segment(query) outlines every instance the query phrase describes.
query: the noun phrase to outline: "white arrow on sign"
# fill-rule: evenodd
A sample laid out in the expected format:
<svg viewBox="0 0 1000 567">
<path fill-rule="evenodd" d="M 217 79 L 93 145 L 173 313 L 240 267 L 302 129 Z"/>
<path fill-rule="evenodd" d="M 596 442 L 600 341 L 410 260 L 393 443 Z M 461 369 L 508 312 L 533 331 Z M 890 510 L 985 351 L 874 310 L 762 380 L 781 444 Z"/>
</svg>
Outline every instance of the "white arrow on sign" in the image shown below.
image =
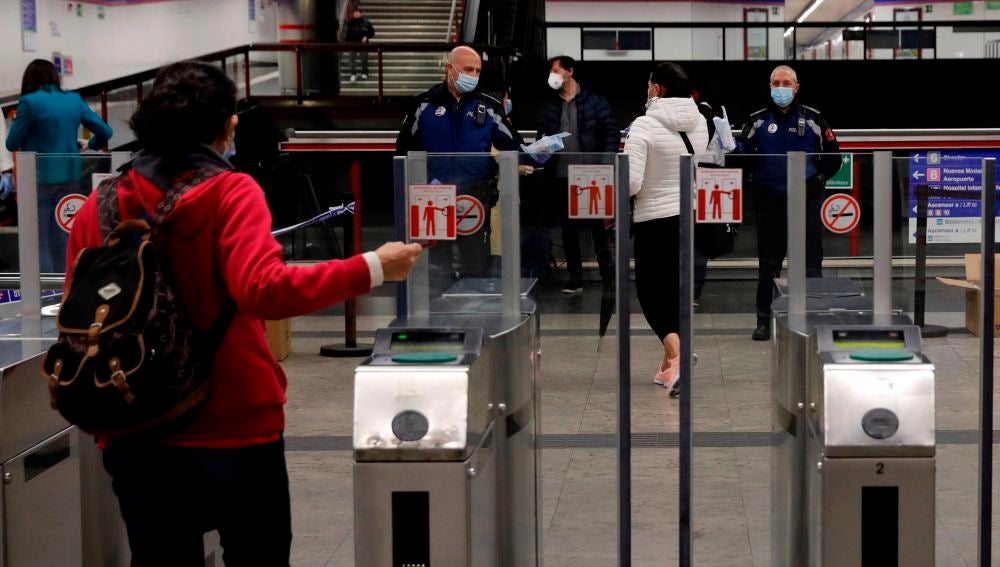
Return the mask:
<svg viewBox="0 0 1000 567">
<path fill-rule="evenodd" d="M 920 178 L 924 176 L 924 174 L 923 173 L 919 171 L 915 171 L 913 175 L 914 178 L 919 180 Z"/>
<path fill-rule="evenodd" d="M 919 163 L 919 162 L 922 157 L 920 154 L 915 154 L 913 158 L 915 162 Z"/>
<path fill-rule="evenodd" d="M 918 206 L 914 206 L 913 211 L 915 213 L 917 212 L 918 208 Z"/>
</svg>

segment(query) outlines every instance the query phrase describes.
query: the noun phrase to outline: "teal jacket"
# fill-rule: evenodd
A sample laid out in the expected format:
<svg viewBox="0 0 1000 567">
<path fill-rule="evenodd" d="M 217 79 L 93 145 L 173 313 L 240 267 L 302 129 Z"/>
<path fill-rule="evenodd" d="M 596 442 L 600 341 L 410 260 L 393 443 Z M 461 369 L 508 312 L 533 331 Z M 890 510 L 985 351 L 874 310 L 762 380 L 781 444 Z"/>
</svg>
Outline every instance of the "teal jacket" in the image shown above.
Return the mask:
<svg viewBox="0 0 1000 567">
<path fill-rule="evenodd" d="M 113 134 L 111 127 L 93 111 L 76 92 L 63 91 L 50 84 L 20 98 L 15 119 L 12 124 L 6 140 L 6 147 L 11 151 L 29 151 L 44 154 L 63 154 L 57 157 L 40 156 L 38 162 L 38 184 L 54 184 L 78 181 L 80 176 L 79 148 L 77 142 L 79 135 L 79 125 L 83 125 L 93 133 L 87 146 L 95 150 L 103 148 Z"/>
</svg>

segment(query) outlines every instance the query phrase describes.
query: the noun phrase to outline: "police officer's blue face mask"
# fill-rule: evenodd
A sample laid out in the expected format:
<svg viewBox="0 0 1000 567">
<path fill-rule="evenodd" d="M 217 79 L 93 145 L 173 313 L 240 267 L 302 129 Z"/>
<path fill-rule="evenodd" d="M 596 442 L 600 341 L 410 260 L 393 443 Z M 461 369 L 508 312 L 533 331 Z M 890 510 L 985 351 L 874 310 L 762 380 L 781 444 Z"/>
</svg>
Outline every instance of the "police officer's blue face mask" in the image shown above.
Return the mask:
<svg viewBox="0 0 1000 567">
<path fill-rule="evenodd" d="M 783 108 L 790 105 L 794 98 L 794 90 L 790 87 L 771 87 L 771 97 L 777 106 Z"/>
<path fill-rule="evenodd" d="M 510 115 L 512 111 L 512 101 L 511 99 L 507 99 L 505 103 L 505 114 Z"/>
<path fill-rule="evenodd" d="M 457 74 L 455 81 L 456 89 L 463 94 L 471 92 L 477 87 L 479 78 L 462 73 L 455 67 Z"/>
</svg>

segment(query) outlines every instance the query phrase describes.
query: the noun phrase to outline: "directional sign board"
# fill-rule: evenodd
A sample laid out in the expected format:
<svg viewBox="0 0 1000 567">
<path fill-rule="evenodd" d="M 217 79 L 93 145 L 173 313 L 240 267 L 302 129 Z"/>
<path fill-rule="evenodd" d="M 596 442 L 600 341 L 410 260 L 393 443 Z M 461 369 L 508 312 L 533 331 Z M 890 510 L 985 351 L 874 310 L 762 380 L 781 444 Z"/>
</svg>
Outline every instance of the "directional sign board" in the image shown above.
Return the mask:
<svg viewBox="0 0 1000 567">
<path fill-rule="evenodd" d="M 456 185 L 410 185 L 408 195 L 409 217 L 409 235 L 412 240 L 428 241 L 433 240 L 456 240 L 457 229 L 456 222 Z"/>
<path fill-rule="evenodd" d="M 857 200 L 848 194 L 838 193 L 827 198 L 822 205 L 822 220 L 825 227 L 832 232 L 840 234 L 849 232 L 857 227 L 860 219 L 860 208 Z"/>
<path fill-rule="evenodd" d="M 696 223 L 742 223 L 742 169 L 698 168 L 696 174 L 697 183 L 696 204 Z"/>
<path fill-rule="evenodd" d="M 569 165 L 568 169 L 569 197 L 569 208 L 568 217 L 572 219 L 599 219 L 614 218 L 614 165 Z"/>
<path fill-rule="evenodd" d="M 980 241 L 980 198 L 970 196 L 968 192 L 982 193 L 982 160 L 989 157 L 1000 158 L 1000 150 L 973 150 L 955 149 L 951 150 L 926 150 L 911 152 L 908 175 L 909 183 L 909 243 L 916 243 L 916 226 L 918 209 L 917 187 L 922 185 L 947 192 L 956 192 L 956 197 L 933 195 L 928 198 L 927 243 L 972 243 Z"/>
<path fill-rule="evenodd" d="M 483 228 L 488 214 L 480 201 L 471 195 L 461 195 L 457 197 L 456 203 L 457 221 L 456 231 L 458 235 L 463 236 L 474 234 Z"/>
</svg>

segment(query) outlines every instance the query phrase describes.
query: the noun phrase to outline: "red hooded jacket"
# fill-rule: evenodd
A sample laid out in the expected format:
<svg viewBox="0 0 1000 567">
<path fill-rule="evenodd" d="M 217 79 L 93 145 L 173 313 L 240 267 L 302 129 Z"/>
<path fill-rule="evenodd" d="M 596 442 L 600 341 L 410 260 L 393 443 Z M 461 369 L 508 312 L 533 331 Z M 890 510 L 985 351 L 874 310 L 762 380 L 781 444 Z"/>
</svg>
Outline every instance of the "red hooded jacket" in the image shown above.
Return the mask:
<svg viewBox="0 0 1000 567">
<path fill-rule="evenodd" d="M 190 422 L 161 441 L 166 444 L 194 447 L 234 448 L 276 441 L 284 431 L 285 374 L 272 355 L 266 342 L 263 320 L 274 320 L 306 314 L 370 290 L 371 278 L 367 262 L 361 255 L 311 266 L 291 266 L 284 263 L 280 244 L 271 236 L 272 220 L 261 188 L 250 176 L 226 170 L 184 194 L 167 218 L 160 258 L 172 267 L 177 292 L 191 321 L 205 332 L 213 325 L 227 296 L 232 298 L 239 308 L 214 359 L 211 396 Z M 135 168 L 127 170 L 135 189 L 128 191 L 120 184 L 118 196 L 123 220 L 149 215 L 165 193 Z M 77 214 L 69 239 L 67 267 L 72 265 L 82 248 L 102 246 L 95 192 Z"/>
</svg>

